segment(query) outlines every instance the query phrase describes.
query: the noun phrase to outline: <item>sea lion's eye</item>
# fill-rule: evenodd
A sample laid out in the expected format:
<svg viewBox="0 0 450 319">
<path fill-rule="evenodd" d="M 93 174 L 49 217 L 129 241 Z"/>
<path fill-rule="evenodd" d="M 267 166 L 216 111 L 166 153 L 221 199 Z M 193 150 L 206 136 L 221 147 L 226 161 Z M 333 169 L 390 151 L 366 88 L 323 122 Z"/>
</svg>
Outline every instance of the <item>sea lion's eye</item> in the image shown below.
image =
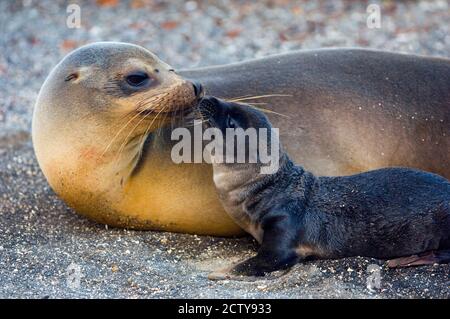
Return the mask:
<svg viewBox="0 0 450 319">
<path fill-rule="evenodd" d="M 131 86 L 136 87 L 140 87 L 148 83 L 149 79 L 149 77 L 147 73 L 143 72 L 135 72 L 126 76 L 126 82 Z"/>
<path fill-rule="evenodd" d="M 238 126 L 234 119 L 230 116 L 228 116 L 227 121 L 227 128 L 237 128 Z"/>
</svg>

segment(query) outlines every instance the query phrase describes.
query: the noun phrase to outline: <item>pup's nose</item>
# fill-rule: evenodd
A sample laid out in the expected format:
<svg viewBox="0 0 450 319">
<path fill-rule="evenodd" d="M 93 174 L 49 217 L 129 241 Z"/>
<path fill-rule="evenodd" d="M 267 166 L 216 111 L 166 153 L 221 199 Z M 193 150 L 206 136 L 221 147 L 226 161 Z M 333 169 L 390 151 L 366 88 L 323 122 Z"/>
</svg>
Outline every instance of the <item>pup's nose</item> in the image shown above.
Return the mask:
<svg viewBox="0 0 450 319">
<path fill-rule="evenodd" d="M 203 97 L 204 93 L 204 91 L 203 87 L 200 83 L 196 82 L 192 82 L 194 90 L 194 92 L 195 96 L 199 99 Z"/>
</svg>

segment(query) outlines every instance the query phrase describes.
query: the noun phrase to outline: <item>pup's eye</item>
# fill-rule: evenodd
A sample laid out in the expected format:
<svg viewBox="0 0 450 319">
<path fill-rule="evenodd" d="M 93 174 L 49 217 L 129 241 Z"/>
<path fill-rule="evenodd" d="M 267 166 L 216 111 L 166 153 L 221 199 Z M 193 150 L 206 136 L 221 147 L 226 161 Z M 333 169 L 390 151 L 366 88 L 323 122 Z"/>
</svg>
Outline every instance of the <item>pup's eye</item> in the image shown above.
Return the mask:
<svg viewBox="0 0 450 319">
<path fill-rule="evenodd" d="M 143 72 L 135 72 L 126 76 L 126 82 L 131 86 L 136 87 L 140 87 L 148 83 L 150 78 L 149 77 L 147 73 Z"/>
<path fill-rule="evenodd" d="M 228 116 L 227 121 L 227 128 L 237 128 L 238 126 L 234 119 L 230 116 Z"/>
</svg>

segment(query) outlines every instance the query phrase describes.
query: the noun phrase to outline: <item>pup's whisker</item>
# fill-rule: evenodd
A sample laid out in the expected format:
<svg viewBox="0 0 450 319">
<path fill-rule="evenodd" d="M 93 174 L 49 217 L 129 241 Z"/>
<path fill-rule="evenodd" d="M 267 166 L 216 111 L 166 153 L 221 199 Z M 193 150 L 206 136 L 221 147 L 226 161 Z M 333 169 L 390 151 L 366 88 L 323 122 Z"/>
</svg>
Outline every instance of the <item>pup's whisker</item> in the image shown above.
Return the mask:
<svg viewBox="0 0 450 319">
<path fill-rule="evenodd" d="M 292 118 L 289 116 L 284 114 L 271 110 L 263 108 L 259 106 L 254 105 L 249 103 L 246 104 L 253 108 L 261 111 L 265 113 L 269 113 L 281 116 L 285 118 Z"/>
<path fill-rule="evenodd" d="M 239 98 L 229 99 L 225 99 L 226 101 L 231 102 L 236 102 L 249 100 L 256 99 L 272 97 L 292 97 L 292 95 L 288 94 L 265 94 L 267 95 L 251 96 Z"/>
</svg>

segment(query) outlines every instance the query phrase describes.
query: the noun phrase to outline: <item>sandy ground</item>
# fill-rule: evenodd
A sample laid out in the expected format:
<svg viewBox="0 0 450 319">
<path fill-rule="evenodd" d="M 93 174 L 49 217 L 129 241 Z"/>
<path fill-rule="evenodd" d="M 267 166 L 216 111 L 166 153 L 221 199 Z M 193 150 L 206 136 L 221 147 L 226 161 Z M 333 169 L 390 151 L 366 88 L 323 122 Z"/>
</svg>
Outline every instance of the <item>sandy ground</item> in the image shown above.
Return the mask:
<svg viewBox="0 0 450 319">
<path fill-rule="evenodd" d="M 277 279 L 251 282 L 211 282 L 206 279 L 208 272 L 254 254 L 257 247 L 250 238 L 228 239 L 155 232 L 141 232 L 107 228 L 78 216 L 51 192 L 38 166 L 31 145 L 30 126 L 33 105 L 39 89 L 49 71 L 66 53 L 82 44 L 102 40 L 126 41 L 143 45 L 177 68 L 223 63 L 292 50 L 337 46 L 362 46 L 423 54 L 447 56 L 450 51 L 450 3 L 445 1 L 396 3 L 384 1 L 382 7 L 382 29 L 366 28 L 366 4 L 349 1 L 322 1 L 318 3 L 278 1 L 260 1 L 258 5 L 244 1 L 180 2 L 144 1 L 99 1 L 103 5 L 79 1 L 82 12 L 80 29 L 66 28 L 66 3 L 62 1 L 25 1 L 0 1 L 0 275 L 0 298 L 60 298 L 64 297 L 89 298 L 109 297 L 116 298 L 196 298 L 200 297 L 269 298 L 387 298 L 450 298 L 450 265 L 442 265 L 389 271 L 382 261 L 364 258 L 311 262 L 298 265 L 288 274 Z M 378 275 L 367 270 L 380 265 L 380 289 L 369 290 L 366 283 Z"/>
</svg>

